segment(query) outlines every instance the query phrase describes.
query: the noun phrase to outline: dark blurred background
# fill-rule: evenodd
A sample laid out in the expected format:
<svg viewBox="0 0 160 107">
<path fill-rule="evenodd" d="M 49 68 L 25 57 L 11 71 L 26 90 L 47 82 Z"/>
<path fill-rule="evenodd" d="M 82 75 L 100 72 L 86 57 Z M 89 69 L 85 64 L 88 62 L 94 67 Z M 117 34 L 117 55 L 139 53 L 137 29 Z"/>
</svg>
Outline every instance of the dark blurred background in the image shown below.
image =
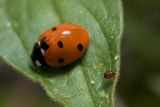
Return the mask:
<svg viewBox="0 0 160 107">
<path fill-rule="evenodd" d="M 124 105 L 122 106 L 127 107 L 160 107 L 160 0 L 123 0 L 124 10 L 124 31 L 123 38 L 121 42 L 121 62 L 120 79 L 118 83 L 117 90 L 117 95 L 118 97 Z"/>
<path fill-rule="evenodd" d="M 121 67 L 119 80 L 116 91 L 116 107 L 160 107 L 160 0 L 123 0 L 124 12 L 124 30 L 123 37 L 121 43 Z M 0 61 L 0 107 L 60 107 L 57 103 L 51 101 L 42 88 L 38 83 L 34 83 L 10 67 L 1 60 Z"/>
</svg>

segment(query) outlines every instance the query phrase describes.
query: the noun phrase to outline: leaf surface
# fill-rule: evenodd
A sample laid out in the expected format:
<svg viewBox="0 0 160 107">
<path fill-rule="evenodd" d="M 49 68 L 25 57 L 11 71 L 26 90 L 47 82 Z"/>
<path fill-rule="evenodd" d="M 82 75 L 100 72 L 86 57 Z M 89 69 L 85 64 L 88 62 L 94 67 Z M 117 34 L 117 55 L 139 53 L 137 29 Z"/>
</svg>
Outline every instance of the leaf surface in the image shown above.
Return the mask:
<svg viewBox="0 0 160 107">
<path fill-rule="evenodd" d="M 48 94 L 52 99 L 61 103 L 65 106 L 74 107 L 113 107 L 113 102 L 114 90 L 116 83 L 118 75 L 119 65 L 119 45 L 122 29 L 122 9 L 120 0 L 0 0 L 0 56 L 10 65 L 34 81 L 40 82 Z M 32 51 L 33 45 L 37 40 L 38 36 L 47 29 L 54 25 L 58 24 L 61 23 L 72 23 L 80 25 L 87 29 L 90 34 L 90 41 L 89 46 L 84 56 L 77 61 L 70 65 L 62 68 L 57 68 L 39 69 L 34 67 L 31 61 L 30 56 Z M 104 79 L 103 75 L 106 70 L 111 70 L 117 72 L 116 77 L 108 80 Z"/>
</svg>

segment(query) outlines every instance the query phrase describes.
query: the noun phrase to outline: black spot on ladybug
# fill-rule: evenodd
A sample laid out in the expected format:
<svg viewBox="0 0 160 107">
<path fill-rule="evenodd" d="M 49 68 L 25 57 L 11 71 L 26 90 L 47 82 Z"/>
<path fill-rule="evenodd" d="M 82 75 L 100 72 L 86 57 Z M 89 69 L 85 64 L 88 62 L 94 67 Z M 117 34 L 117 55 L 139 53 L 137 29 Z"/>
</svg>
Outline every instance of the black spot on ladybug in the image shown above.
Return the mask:
<svg viewBox="0 0 160 107">
<path fill-rule="evenodd" d="M 47 50 L 49 48 L 49 44 L 48 46 L 45 41 L 46 37 L 43 37 L 40 43 L 40 47 L 44 50 Z"/>
<path fill-rule="evenodd" d="M 58 43 L 59 48 L 63 48 L 63 44 L 60 40 Z"/>
<path fill-rule="evenodd" d="M 53 26 L 52 31 L 55 31 L 56 29 L 56 27 L 54 27 Z"/>
<path fill-rule="evenodd" d="M 64 61 L 64 59 L 63 58 L 59 58 L 57 61 L 60 63 L 63 63 Z"/>
<path fill-rule="evenodd" d="M 83 48 L 82 44 L 78 44 L 78 45 L 77 47 L 80 52 L 81 50 L 82 52 Z"/>
</svg>

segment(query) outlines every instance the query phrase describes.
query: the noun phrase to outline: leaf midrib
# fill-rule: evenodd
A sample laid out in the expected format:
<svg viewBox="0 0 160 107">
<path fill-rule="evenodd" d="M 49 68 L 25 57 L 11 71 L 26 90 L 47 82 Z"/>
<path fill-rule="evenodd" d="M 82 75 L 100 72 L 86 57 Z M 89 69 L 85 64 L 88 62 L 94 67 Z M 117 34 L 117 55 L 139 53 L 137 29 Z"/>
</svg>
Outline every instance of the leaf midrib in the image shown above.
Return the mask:
<svg viewBox="0 0 160 107">
<path fill-rule="evenodd" d="M 80 66 L 82 70 L 81 71 L 83 75 L 84 80 L 85 79 L 87 88 L 88 90 L 88 92 L 91 98 L 92 102 L 94 105 L 94 107 L 96 107 L 95 100 L 94 102 L 93 95 L 91 93 L 90 89 L 87 83 L 89 82 L 86 80 L 86 78 L 87 78 L 85 73 L 83 71 L 83 66 L 82 68 L 80 63 Z M 52 9 L 56 9 L 55 10 L 53 10 L 56 14 L 57 15 L 58 15 L 59 21 L 62 22 L 64 21 L 60 18 L 60 14 L 58 14 L 58 8 L 57 10 L 56 8 L 56 4 L 55 6 L 53 0 L 52 1 Z"/>
</svg>

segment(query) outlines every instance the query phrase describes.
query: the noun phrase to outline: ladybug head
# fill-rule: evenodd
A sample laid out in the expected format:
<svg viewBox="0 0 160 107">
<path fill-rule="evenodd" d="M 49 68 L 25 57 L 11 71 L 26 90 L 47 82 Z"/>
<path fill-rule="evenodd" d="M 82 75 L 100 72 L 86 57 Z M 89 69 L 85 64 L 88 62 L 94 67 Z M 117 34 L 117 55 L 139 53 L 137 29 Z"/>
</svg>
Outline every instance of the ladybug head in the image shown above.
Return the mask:
<svg viewBox="0 0 160 107">
<path fill-rule="evenodd" d="M 44 51 L 48 49 L 49 47 L 46 43 L 45 41 L 46 37 L 43 37 L 41 41 L 40 40 L 40 44 L 36 43 L 35 43 L 31 56 L 31 58 L 34 64 L 39 67 L 42 65 L 47 66 L 47 64 L 42 53 L 42 50 L 44 50 Z"/>
<path fill-rule="evenodd" d="M 47 64 L 42 53 L 41 48 L 38 43 L 35 43 L 31 56 L 31 58 L 34 64 L 39 67 L 42 65 L 48 66 L 47 65 Z"/>
</svg>

